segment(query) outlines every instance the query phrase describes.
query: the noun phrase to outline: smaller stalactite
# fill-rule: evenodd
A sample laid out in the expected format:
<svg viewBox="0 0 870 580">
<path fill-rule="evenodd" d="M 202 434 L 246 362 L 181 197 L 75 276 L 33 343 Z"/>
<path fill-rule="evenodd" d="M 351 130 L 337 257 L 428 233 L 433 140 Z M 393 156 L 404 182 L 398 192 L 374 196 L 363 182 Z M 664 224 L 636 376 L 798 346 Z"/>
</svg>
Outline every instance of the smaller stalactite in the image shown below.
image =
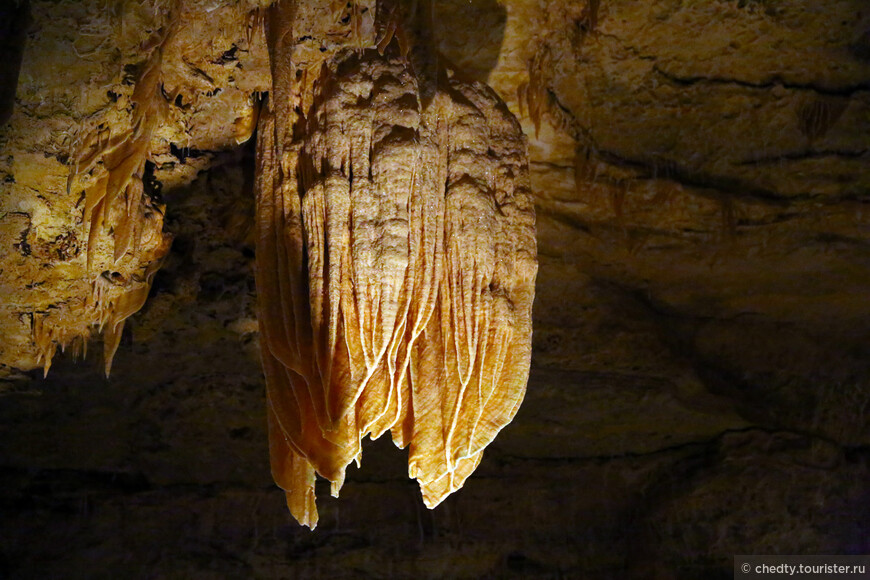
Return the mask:
<svg viewBox="0 0 870 580">
<path fill-rule="evenodd" d="M 86 241 L 85 270 L 90 292 L 65 308 L 51 312 L 38 312 L 33 315 L 32 335 L 44 373 L 48 371 L 57 348 L 71 347 L 74 356 L 86 354 L 86 345 L 95 329 L 103 334 L 105 372 L 108 376 L 127 319 L 144 305 L 154 276 L 170 248 L 172 236 L 162 231 L 164 207 L 146 194 L 143 179 L 155 129 L 164 119 L 167 100 L 161 92 L 163 46 L 174 29 L 174 18 L 170 12 L 165 26 L 140 47 L 150 53 L 135 81 L 131 102 L 130 128 L 117 129 L 100 124 L 78 139 L 71 156 L 71 170 L 67 184 L 68 196 L 81 191 L 82 223 Z"/>
</svg>

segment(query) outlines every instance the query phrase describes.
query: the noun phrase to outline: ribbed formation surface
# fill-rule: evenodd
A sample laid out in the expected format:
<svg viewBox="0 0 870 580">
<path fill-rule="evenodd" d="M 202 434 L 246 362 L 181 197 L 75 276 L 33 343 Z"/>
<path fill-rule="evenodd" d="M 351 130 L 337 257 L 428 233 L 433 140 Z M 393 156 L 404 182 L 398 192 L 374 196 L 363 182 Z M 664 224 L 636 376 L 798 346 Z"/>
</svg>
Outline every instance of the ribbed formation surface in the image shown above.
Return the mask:
<svg viewBox="0 0 870 580">
<path fill-rule="evenodd" d="M 444 80 L 427 103 L 420 95 L 417 79 L 405 58 L 381 56 L 376 50 L 354 51 L 334 68 L 322 70 L 309 114 L 297 122 L 291 144 L 281 139 L 282 110 L 263 110 L 259 128 L 257 202 L 257 276 L 263 364 L 267 378 L 272 469 L 276 481 L 286 492 L 291 513 L 302 523 L 313 528 L 317 522 L 314 492 L 315 471 L 332 482 L 333 495 L 338 495 L 348 463 L 361 458 L 361 439 L 368 434 L 375 438 L 390 430 L 397 447 L 409 446 L 409 475 L 419 480 L 426 505 L 431 508 L 460 487 L 482 458 L 482 451 L 515 414 L 524 395 L 530 359 L 532 305 L 537 264 L 534 219 L 525 142 L 519 124 L 493 91 L 483 84 Z"/>
</svg>

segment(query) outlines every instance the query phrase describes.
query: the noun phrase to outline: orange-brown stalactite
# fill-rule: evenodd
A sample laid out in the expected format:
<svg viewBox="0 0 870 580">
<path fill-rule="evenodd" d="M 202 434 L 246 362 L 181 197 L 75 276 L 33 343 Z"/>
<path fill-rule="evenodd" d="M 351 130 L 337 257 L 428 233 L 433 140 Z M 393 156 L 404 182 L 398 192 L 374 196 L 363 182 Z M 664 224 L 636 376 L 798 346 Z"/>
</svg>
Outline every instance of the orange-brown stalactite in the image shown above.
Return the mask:
<svg viewBox="0 0 870 580">
<path fill-rule="evenodd" d="M 38 235 L 55 227 L 52 222 L 62 222 L 69 229 L 62 239 L 77 240 L 64 255 L 64 269 L 52 281 L 71 293 L 66 300 L 57 300 L 46 307 L 32 305 L 30 335 L 37 362 L 47 373 L 56 350 L 70 346 L 75 354 L 84 353 L 87 342 L 94 334 L 103 333 L 105 371 L 108 376 L 126 319 L 141 308 L 148 294 L 152 279 L 169 247 L 172 237 L 163 231 L 164 207 L 146 193 L 143 178 L 155 131 L 164 121 L 167 104 L 161 92 L 163 46 L 176 21 L 170 12 L 157 11 L 152 17 L 161 30 L 138 47 L 146 56 L 124 102 L 115 92 L 116 102 L 69 127 L 67 168 L 50 167 L 51 173 L 44 176 L 51 185 L 47 203 L 52 210 L 35 228 Z M 27 192 L 19 189 L 12 197 L 27 205 Z M 65 187 L 57 187 L 60 170 L 66 172 Z M 25 262 L 21 272 L 27 272 L 35 265 Z M 40 272 L 35 277 L 51 276 Z"/>
<path fill-rule="evenodd" d="M 171 244 L 171 235 L 162 231 L 164 208 L 145 195 L 143 179 L 155 129 L 163 122 L 168 104 L 161 92 L 163 48 L 178 19 L 169 12 L 164 27 L 141 46 L 151 52 L 135 82 L 130 99 L 132 107 L 128 126 L 114 127 L 99 124 L 79 140 L 72 153 L 72 167 L 67 182 L 67 195 L 83 193 L 82 226 L 85 240 L 85 274 L 90 282 L 90 296 L 69 311 L 51 315 L 35 314 L 32 334 L 46 373 L 57 345 L 89 340 L 95 326 L 103 334 L 105 374 L 109 375 L 114 355 L 120 342 L 125 320 L 144 305 L 152 280 Z"/>
<path fill-rule="evenodd" d="M 531 348 L 531 310 L 537 265 L 534 222 L 525 139 L 515 118 L 494 92 L 482 83 L 465 83 L 444 74 L 432 99 L 421 99 L 421 77 L 397 43 L 376 42 L 373 8 L 388 13 L 384 4 L 353 8 L 352 28 L 344 44 L 326 42 L 341 33 L 294 11 L 294 2 L 280 2 L 270 10 L 266 25 L 270 46 L 273 94 L 260 117 L 257 170 L 257 280 L 263 364 L 267 382 L 272 467 L 275 480 L 287 493 L 288 506 L 299 522 L 313 528 L 317 522 L 314 494 L 314 472 L 330 480 L 337 496 L 348 463 L 360 459 L 362 438 L 390 432 L 398 447 L 410 446 L 409 474 L 420 482 L 425 504 L 432 508 L 461 486 L 480 461 L 483 450 L 514 416 L 526 390 Z M 325 52 L 286 43 L 304 28 Z"/>
</svg>

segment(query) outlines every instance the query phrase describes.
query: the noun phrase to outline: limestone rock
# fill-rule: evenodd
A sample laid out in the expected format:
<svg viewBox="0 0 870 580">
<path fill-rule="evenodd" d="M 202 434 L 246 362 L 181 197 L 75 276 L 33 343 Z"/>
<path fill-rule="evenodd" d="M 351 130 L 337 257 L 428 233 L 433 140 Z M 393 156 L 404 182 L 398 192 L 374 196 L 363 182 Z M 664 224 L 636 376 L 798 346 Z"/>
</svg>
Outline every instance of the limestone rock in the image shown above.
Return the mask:
<svg viewBox="0 0 870 580">
<path fill-rule="evenodd" d="M 337 496 L 350 461 L 360 462 L 362 437 L 376 438 L 389 429 L 398 447 L 410 446 L 409 474 L 420 482 L 425 502 L 431 509 L 463 484 L 480 460 L 483 450 L 514 416 L 525 391 L 531 349 L 531 309 L 536 268 L 533 209 L 529 189 L 525 142 L 517 122 L 497 96 L 483 84 L 448 80 L 425 102 L 409 59 L 395 53 L 400 47 L 386 44 L 387 55 L 374 48 L 339 56 L 337 63 L 325 62 L 313 85 L 310 108 L 290 144 L 280 142 L 295 117 L 280 99 L 261 114 L 258 150 L 258 280 L 263 361 L 267 379 L 273 473 L 298 521 L 313 528 L 317 522 L 314 495 L 315 472 L 332 481 L 332 493 Z M 292 82 L 296 75 L 280 75 L 273 83 Z M 304 85 L 290 93 L 305 94 Z"/>
</svg>

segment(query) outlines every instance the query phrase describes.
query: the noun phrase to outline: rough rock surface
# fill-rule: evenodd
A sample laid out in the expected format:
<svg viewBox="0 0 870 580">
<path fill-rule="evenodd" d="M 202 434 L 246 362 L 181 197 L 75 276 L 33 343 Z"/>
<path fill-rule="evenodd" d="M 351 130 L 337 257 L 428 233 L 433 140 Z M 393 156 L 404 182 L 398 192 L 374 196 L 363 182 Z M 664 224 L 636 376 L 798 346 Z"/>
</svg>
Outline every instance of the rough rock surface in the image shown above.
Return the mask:
<svg viewBox="0 0 870 580">
<path fill-rule="evenodd" d="M 145 62 L 146 27 L 119 26 L 134 3 L 113 2 L 116 27 L 77 33 L 106 3 L 32 1 L 14 112 L 0 132 L 3 362 L 0 432 L 3 498 L 0 565 L 4 577 L 297 577 L 497 577 L 730 578 L 734 553 L 870 553 L 870 428 L 866 419 L 870 397 L 870 237 L 868 207 L 870 103 L 870 12 L 861 0 L 769 2 L 758 0 L 560 2 L 440 0 L 433 5 L 433 37 L 443 56 L 470 79 L 488 81 L 521 120 L 529 140 L 540 258 L 535 307 L 532 370 L 525 403 L 461 491 L 430 513 L 405 475 L 404 458 L 386 441 L 375 442 L 360 470 L 350 469 L 340 502 L 324 498 L 319 528 L 311 534 L 291 521 L 269 477 L 264 397 L 254 312 L 252 150 L 236 145 L 253 115 L 256 92 L 269 89 L 261 32 L 242 3 L 191 2 L 177 52 L 163 53 L 177 79 L 165 82 L 179 125 L 157 130 L 152 151 L 161 151 L 144 189 L 161 193 L 173 243 L 142 310 L 128 318 L 109 381 L 97 362 L 58 355 L 47 378 L 32 370 L 38 357 L 25 313 L 47 308 L 78 291 L 65 280 L 53 242 L 61 231 L 80 232 L 81 213 L 48 212 L 45 199 L 74 206 L 65 196 L 70 128 L 110 104 L 105 83 L 122 96 L 126 65 Z M 31 260 L 46 282 L 28 289 L 15 260 Z"/>
</svg>

